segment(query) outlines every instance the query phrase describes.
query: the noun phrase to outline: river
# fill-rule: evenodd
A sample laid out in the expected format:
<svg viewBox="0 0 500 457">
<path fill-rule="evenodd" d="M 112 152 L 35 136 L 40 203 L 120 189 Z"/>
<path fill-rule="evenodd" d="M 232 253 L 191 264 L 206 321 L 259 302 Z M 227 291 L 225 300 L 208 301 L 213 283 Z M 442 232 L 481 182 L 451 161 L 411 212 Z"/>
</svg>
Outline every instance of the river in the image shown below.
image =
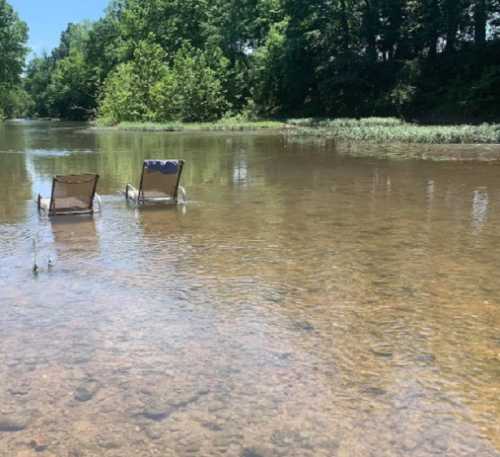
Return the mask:
<svg viewBox="0 0 500 457">
<path fill-rule="evenodd" d="M 347 157 L 322 142 L 292 142 L 278 133 L 145 133 L 92 130 L 81 124 L 18 121 L 0 126 L 0 455 L 18 457 L 227 456 L 231 457 L 500 456 L 500 208 L 500 162 L 387 161 Z M 127 181 L 137 186 L 144 158 L 183 158 L 186 162 L 183 178 L 189 201 L 185 207 L 137 209 L 126 205 L 122 192 Z M 49 196 L 53 174 L 99 172 L 103 212 L 93 217 L 39 217 L 34 200 L 38 193 Z M 40 271 L 33 275 L 34 242 Z"/>
</svg>

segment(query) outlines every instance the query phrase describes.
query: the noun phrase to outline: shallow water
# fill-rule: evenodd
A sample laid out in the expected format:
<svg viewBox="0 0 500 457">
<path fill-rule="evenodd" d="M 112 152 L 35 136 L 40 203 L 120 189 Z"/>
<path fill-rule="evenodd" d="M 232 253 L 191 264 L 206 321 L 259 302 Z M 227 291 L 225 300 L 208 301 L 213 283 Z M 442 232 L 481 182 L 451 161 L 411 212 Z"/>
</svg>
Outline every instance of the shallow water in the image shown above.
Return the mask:
<svg viewBox="0 0 500 457">
<path fill-rule="evenodd" d="M 347 158 L 325 143 L 293 144 L 278 134 L 175 134 L 92 131 L 79 124 L 15 122 L 0 126 L 0 389 L 0 431 L 0 452 L 1 456 L 32 457 L 216 456 L 247 457 L 292 456 L 500 456 L 500 172 L 499 163 L 398 161 Z M 127 181 L 137 185 L 143 158 L 185 158 L 184 184 L 190 201 L 184 208 L 128 208 L 121 193 Z M 95 217 L 49 219 L 38 215 L 33 199 L 38 192 L 48 195 L 54 173 L 99 172 L 104 213 Z M 33 239 L 37 246 L 38 276 L 32 276 Z"/>
</svg>

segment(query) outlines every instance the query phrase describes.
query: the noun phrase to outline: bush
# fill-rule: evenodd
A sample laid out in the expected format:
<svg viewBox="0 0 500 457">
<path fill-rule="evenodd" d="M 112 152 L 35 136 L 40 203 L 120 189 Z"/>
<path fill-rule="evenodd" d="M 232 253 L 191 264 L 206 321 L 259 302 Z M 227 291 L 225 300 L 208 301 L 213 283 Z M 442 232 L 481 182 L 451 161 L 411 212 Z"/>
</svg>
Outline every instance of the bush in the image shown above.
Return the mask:
<svg viewBox="0 0 500 457">
<path fill-rule="evenodd" d="M 229 107 L 220 75 L 224 75 L 228 64 L 220 51 L 216 50 L 212 53 L 195 49 L 188 45 L 184 45 L 176 54 L 172 63 L 156 90 L 158 96 L 162 98 L 162 108 L 160 112 L 161 120 L 177 120 L 185 122 L 194 122 L 213 121 L 221 118 Z"/>
<path fill-rule="evenodd" d="M 110 123 L 116 123 L 124 121 L 156 122 L 171 121 L 211 121 L 221 118 L 229 106 L 223 87 L 223 76 L 228 63 L 217 48 L 213 52 L 197 50 L 186 44 L 176 53 L 170 66 L 165 65 L 166 56 L 161 47 L 150 40 L 141 41 L 134 54 L 134 58 L 129 62 L 122 64 L 107 78 L 100 107 L 100 115 Z"/>
<path fill-rule="evenodd" d="M 16 86 L 10 87 L 5 86 L 0 88 L 0 120 L 7 118 L 23 117 L 30 111 L 33 101 L 26 91 L 20 87 Z"/>
<path fill-rule="evenodd" d="M 121 64 L 109 75 L 105 82 L 102 100 L 100 106 L 100 116 L 105 118 L 110 123 L 117 123 L 123 121 L 157 121 L 161 118 L 159 114 L 162 103 L 161 91 L 159 87 L 167 72 L 164 62 L 166 55 L 160 46 L 148 40 L 144 40 L 139 43 L 134 53 L 134 58 L 129 62 Z"/>
</svg>

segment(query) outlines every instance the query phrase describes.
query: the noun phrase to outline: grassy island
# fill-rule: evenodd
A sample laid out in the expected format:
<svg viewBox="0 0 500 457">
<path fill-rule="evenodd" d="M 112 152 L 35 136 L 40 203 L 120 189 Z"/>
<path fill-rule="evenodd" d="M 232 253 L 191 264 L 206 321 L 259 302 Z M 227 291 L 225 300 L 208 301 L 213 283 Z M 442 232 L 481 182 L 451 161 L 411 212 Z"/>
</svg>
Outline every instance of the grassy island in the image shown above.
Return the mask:
<svg viewBox="0 0 500 457">
<path fill-rule="evenodd" d="M 396 118 L 365 118 L 363 119 L 296 119 L 287 121 L 287 130 L 289 135 L 308 137 L 324 137 L 346 142 L 355 142 L 384 144 L 405 143 L 430 144 L 500 144 L 500 124 L 462 125 L 421 125 L 406 122 Z"/>
<path fill-rule="evenodd" d="M 346 143 L 401 144 L 500 144 L 500 124 L 460 125 L 422 125 L 409 123 L 397 118 L 384 118 L 372 117 L 359 119 L 342 118 L 336 119 L 290 119 L 285 121 L 271 120 L 246 120 L 238 118 L 229 118 L 214 122 L 187 123 L 177 122 L 158 123 L 148 122 L 122 122 L 110 127 L 104 122 L 100 121 L 96 124 L 98 128 L 109 128 L 127 131 L 164 132 L 203 131 L 258 131 L 268 129 L 279 130 L 290 137 L 301 138 L 324 138 Z"/>
</svg>

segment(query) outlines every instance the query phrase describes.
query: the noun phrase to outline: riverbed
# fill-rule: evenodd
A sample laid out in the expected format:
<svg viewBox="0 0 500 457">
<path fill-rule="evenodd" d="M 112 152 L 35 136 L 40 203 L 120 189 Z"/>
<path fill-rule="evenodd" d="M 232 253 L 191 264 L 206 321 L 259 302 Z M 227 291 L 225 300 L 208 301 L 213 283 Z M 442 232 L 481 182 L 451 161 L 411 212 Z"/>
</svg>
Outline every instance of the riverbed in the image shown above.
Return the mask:
<svg viewBox="0 0 500 457">
<path fill-rule="evenodd" d="M 500 456 L 500 202 L 500 162 L 384 160 L 352 157 L 326 142 L 294 142 L 278 132 L 238 133 L 151 133 L 90 130 L 85 124 L 18 121 L 0 126 L 0 455 L 19 457 L 228 456 L 232 457 L 433 456 Z M 126 204 L 123 194 L 126 182 L 138 186 L 143 159 L 177 158 L 186 160 L 182 183 L 189 195 L 186 206 L 137 209 Z M 98 173 L 103 212 L 93 217 L 48 218 L 38 214 L 34 200 L 38 192 L 49 197 L 53 174 Z M 32 272 L 35 249 L 39 273 Z"/>
</svg>

